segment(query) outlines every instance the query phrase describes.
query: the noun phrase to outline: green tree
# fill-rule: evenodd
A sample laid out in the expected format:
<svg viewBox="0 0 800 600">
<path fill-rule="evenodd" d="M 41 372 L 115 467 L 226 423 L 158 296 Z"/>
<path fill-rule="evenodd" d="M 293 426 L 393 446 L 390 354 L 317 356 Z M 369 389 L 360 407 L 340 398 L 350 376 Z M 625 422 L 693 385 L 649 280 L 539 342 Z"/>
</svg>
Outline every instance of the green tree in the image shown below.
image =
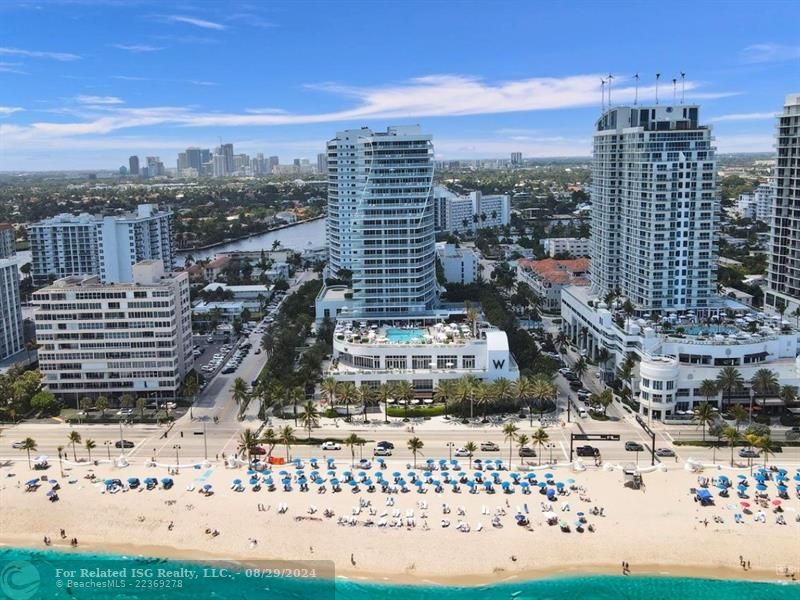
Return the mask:
<svg viewBox="0 0 800 600">
<path fill-rule="evenodd" d="M 320 413 L 315 402 L 311 400 L 307 400 L 304 405 L 304 412 L 301 419 L 303 427 L 308 433 L 308 439 L 310 439 L 313 428 L 319 424 Z"/>
<path fill-rule="evenodd" d="M 519 450 L 527 446 L 531 439 L 528 435 L 523 433 L 519 433 L 515 440 Z"/>
<path fill-rule="evenodd" d="M 532 386 L 532 396 L 536 401 L 540 414 L 540 420 L 543 418 L 544 410 L 548 402 L 554 398 L 557 392 L 556 386 L 544 375 L 538 375 L 533 379 Z"/>
<path fill-rule="evenodd" d="M 521 377 L 513 384 L 511 393 L 516 400 L 520 407 L 526 405 L 529 411 L 529 423 L 532 427 L 532 405 L 530 401 L 534 398 L 534 395 L 537 391 L 531 379 L 526 377 Z"/>
<path fill-rule="evenodd" d="M 250 391 L 247 384 L 243 378 L 237 377 L 234 381 L 231 389 L 232 397 L 239 408 L 239 415 L 243 414 Z"/>
<path fill-rule="evenodd" d="M 470 458 L 477 451 L 478 447 L 474 442 L 470 441 L 468 441 L 463 448 L 469 452 Z"/>
<path fill-rule="evenodd" d="M 588 364 L 584 357 L 580 357 L 573 367 L 573 371 L 580 380 L 588 369 Z"/>
<path fill-rule="evenodd" d="M 103 396 L 100 396 L 96 399 L 95 404 L 96 408 L 101 411 L 101 417 L 105 417 L 105 410 L 109 407 L 109 402 L 107 398 Z"/>
<path fill-rule="evenodd" d="M 509 442 L 509 468 L 511 467 L 512 461 L 512 456 L 513 444 L 517 436 L 519 429 L 513 422 L 510 422 L 505 424 L 503 428 L 503 432 L 505 440 Z"/>
<path fill-rule="evenodd" d="M 734 419 L 735 423 L 735 428 L 738 433 L 740 425 L 748 420 L 749 414 L 747 410 L 740 404 L 736 404 L 731 407 L 730 412 L 730 416 Z"/>
<path fill-rule="evenodd" d="M 290 453 L 289 455 L 291 445 L 296 441 L 294 434 L 294 430 L 291 426 L 287 425 L 280 428 L 278 437 L 280 443 L 284 445 L 286 452 L 286 456 L 287 462 L 289 459 Z"/>
<path fill-rule="evenodd" d="M 137 398 L 136 403 L 136 407 L 139 412 L 141 420 L 142 419 L 144 419 L 144 411 L 146 407 L 147 403 L 147 399 L 139 397 L 141 398 Z"/>
<path fill-rule="evenodd" d="M 483 423 L 488 423 L 487 414 L 488 409 L 496 399 L 492 385 L 481 381 L 476 387 L 474 394 L 476 403 L 481 410 Z"/>
<path fill-rule="evenodd" d="M 753 391 L 765 399 L 767 396 L 778 393 L 780 389 L 780 385 L 776 373 L 769 369 L 763 368 L 756 371 L 750 381 Z M 751 408 L 750 420 L 752 420 L 752 405 Z"/>
<path fill-rule="evenodd" d="M 704 396 L 707 403 L 709 403 L 712 396 L 716 396 L 719 390 L 719 386 L 714 380 L 708 379 L 704 379 L 701 383 L 699 387 L 699 393 Z"/>
<path fill-rule="evenodd" d="M 368 422 L 367 412 L 369 407 L 375 403 L 377 398 L 377 390 L 370 385 L 362 383 L 358 388 L 358 392 L 359 398 L 362 404 L 364 423 Z"/>
<path fill-rule="evenodd" d="M 289 400 L 291 401 L 293 409 L 293 416 L 295 427 L 297 427 L 298 423 L 298 419 L 297 408 L 298 404 L 305 401 L 306 397 L 304 389 L 300 386 L 293 386 L 289 391 Z"/>
<path fill-rule="evenodd" d="M 538 453 L 538 464 L 541 465 L 541 458 L 542 450 L 544 446 L 549 440 L 549 434 L 541 427 L 532 433 L 532 440 L 535 445 L 539 448 Z"/>
<path fill-rule="evenodd" d="M 407 415 L 408 413 L 408 408 L 413 399 L 414 399 L 415 393 L 414 387 L 412 383 L 408 381 L 402 381 L 395 385 L 395 393 L 398 399 L 403 401 L 404 403 L 405 416 L 403 420 L 407 422 L 409 420 Z"/>
<path fill-rule="evenodd" d="M 712 406 L 712 405 L 704 401 L 695 408 L 692 420 L 698 423 L 702 428 L 702 440 L 705 441 L 706 427 L 714 423 L 717 418 L 717 413 Z"/>
<path fill-rule="evenodd" d="M 448 416 L 448 402 L 455 394 L 455 380 L 450 379 L 440 380 L 434 391 L 433 396 L 434 401 L 443 403 L 444 407 L 444 415 Z"/>
<path fill-rule="evenodd" d="M 407 445 L 408 449 L 412 452 L 414 469 L 416 469 L 416 463 L 417 455 L 422 453 L 420 452 L 424 446 L 423 441 L 419 438 L 415 436 L 408 440 Z"/>
<path fill-rule="evenodd" d="M 255 450 L 259 443 L 258 437 L 253 430 L 249 428 L 245 428 L 239 435 L 237 447 L 238 452 L 243 455 L 247 455 L 248 464 L 249 463 Z"/>
<path fill-rule="evenodd" d="M 726 405 L 730 405 L 732 391 L 740 389 L 743 385 L 744 381 L 741 374 L 737 368 L 732 366 L 723 366 L 717 374 L 716 382 L 719 388 L 727 393 Z"/>
<path fill-rule="evenodd" d="M 772 446 L 772 442 L 771 438 L 769 434 L 761 436 L 759 436 L 756 439 L 754 445 L 762 454 L 764 458 L 764 467 L 766 468 L 767 464 L 768 456 L 774 453 Z"/>
<path fill-rule="evenodd" d="M 31 409 L 36 410 L 39 414 L 46 415 L 50 414 L 54 412 L 58 404 L 53 394 L 47 390 L 41 390 L 32 397 L 30 401 Z"/>
<path fill-rule="evenodd" d="M 29 468 L 32 468 L 31 459 L 31 451 L 37 451 L 37 442 L 33 438 L 27 437 L 23 441 L 21 447 L 22 450 L 26 451 L 29 465 Z"/>
<path fill-rule="evenodd" d="M 84 446 L 88 452 L 88 456 L 89 462 L 92 462 L 91 455 L 91 451 L 96 448 L 96 443 L 93 439 L 87 438 L 84 442 Z"/>
<path fill-rule="evenodd" d="M 734 465 L 734 447 L 741 437 L 737 428 L 728 426 L 724 427 L 721 433 L 721 437 L 727 442 L 730 448 L 730 462 L 732 468 Z"/>
<path fill-rule="evenodd" d="M 269 427 L 262 432 L 260 442 L 268 446 L 267 451 L 267 456 L 271 456 L 273 451 L 275 447 L 279 442 L 278 438 L 274 429 Z"/>
<path fill-rule="evenodd" d="M 68 436 L 69 443 L 72 443 L 74 460 L 77 463 L 76 444 L 81 443 L 81 435 L 76 431 L 71 431 Z"/>
<path fill-rule="evenodd" d="M 351 433 L 348 437 L 344 439 L 344 444 L 351 449 L 351 467 L 354 467 L 355 455 L 355 448 L 361 444 L 361 438 L 357 434 Z"/>
<path fill-rule="evenodd" d="M 346 416 L 345 418 L 346 422 L 350 422 L 350 404 L 356 396 L 357 392 L 355 385 L 351 382 L 343 382 L 338 390 L 338 403 L 344 405 L 346 409 Z"/>
<path fill-rule="evenodd" d="M 388 424 L 389 423 L 388 414 L 388 402 L 393 396 L 393 386 L 384 383 L 379 386 L 377 394 L 377 398 L 379 402 L 383 403 L 384 407 L 384 411 L 385 417 L 384 422 Z"/>
</svg>

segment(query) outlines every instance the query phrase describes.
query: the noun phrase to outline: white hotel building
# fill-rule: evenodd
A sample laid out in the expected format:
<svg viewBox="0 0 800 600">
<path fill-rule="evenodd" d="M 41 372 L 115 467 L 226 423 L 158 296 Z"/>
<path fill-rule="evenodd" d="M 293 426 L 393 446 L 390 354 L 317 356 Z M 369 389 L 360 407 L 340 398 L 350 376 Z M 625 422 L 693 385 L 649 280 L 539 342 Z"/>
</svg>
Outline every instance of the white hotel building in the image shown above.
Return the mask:
<svg viewBox="0 0 800 600">
<path fill-rule="evenodd" d="M 77 275 L 99 275 L 102 281 L 107 283 L 132 281 L 132 265 L 143 260 L 161 260 L 168 272 L 175 268 L 175 253 L 173 239 L 173 213 L 169 210 L 159 210 L 156 205 L 144 204 L 138 206 L 136 212 L 119 216 L 100 216 L 85 214 L 76 215 L 62 214 L 30 225 L 28 231 L 32 256 L 32 277 L 37 285 L 46 284 L 51 277 L 60 278 Z"/>
<path fill-rule="evenodd" d="M 329 316 L 337 321 L 333 345 L 333 360 L 329 374 L 340 380 L 369 384 L 400 380 L 413 381 L 418 393 L 429 393 L 440 379 L 472 374 L 481 379 L 518 378 L 519 370 L 509 351 L 505 333 L 482 325 L 474 331 L 465 328 L 465 308 L 439 306 L 435 273 L 435 250 L 433 186 L 433 146 L 431 136 L 423 133 L 418 126 L 390 127 L 383 133 L 364 128 L 339 132 L 327 145 L 328 193 L 327 239 L 329 254 L 328 275 L 333 277 L 345 270 L 352 272 L 352 287 L 324 286 L 316 300 L 317 321 Z"/>
<path fill-rule="evenodd" d="M 459 195 L 442 186 L 434 186 L 433 195 L 435 228 L 436 232 L 461 233 L 474 232 L 483 228 L 498 227 L 508 225 L 510 221 L 510 197 L 506 195 L 484 195 L 479 191 L 473 191 L 466 195 Z"/>
<path fill-rule="evenodd" d="M 706 399 L 698 392 L 703 379 L 715 380 L 722 366 L 736 366 L 746 382 L 761 367 L 773 370 L 782 385 L 800 385 L 797 355 L 797 333 L 779 317 L 770 317 L 716 294 L 719 204 L 715 159 L 710 128 L 700 124 L 698 106 L 611 107 L 597 123 L 594 139 L 591 257 L 591 287 L 570 287 L 561 291 L 561 312 L 564 330 L 583 355 L 598 361 L 604 348 L 611 358 L 599 366 L 606 379 L 612 379 L 616 370 L 629 354 L 640 358 L 631 386 L 645 420 L 662 420 L 682 415 Z M 775 406 L 783 403 L 776 397 L 756 398 L 756 405 Z M 749 402 L 749 389 L 735 393 L 733 402 Z M 626 297 L 634 305 L 634 315 L 627 317 L 622 309 Z"/>
<path fill-rule="evenodd" d="M 36 335 L 39 346 L 39 362 L 46 387 L 58 397 L 138 395 L 152 395 L 163 398 L 175 397 L 184 378 L 193 366 L 191 319 L 188 275 L 184 273 L 166 274 L 161 261 L 142 261 L 133 266 L 133 280 L 128 283 L 102 284 L 98 276 L 73 276 L 61 279 L 34 293 Z"/>
</svg>

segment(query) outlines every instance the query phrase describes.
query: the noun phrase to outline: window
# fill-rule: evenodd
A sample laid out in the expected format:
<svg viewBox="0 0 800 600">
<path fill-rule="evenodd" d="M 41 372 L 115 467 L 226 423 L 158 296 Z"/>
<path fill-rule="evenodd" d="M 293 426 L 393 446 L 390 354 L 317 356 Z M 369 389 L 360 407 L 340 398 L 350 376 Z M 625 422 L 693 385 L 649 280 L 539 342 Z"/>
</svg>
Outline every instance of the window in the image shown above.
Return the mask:
<svg viewBox="0 0 800 600">
<path fill-rule="evenodd" d="M 431 367 L 432 356 L 428 355 L 413 355 L 412 358 L 412 368 L 416 370 L 423 369 L 430 369 Z"/>
<path fill-rule="evenodd" d="M 443 355 L 437 357 L 437 369 L 451 369 L 457 366 L 457 356 L 453 355 Z"/>
<path fill-rule="evenodd" d="M 407 356 L 386 356 L 386 369 L 407 369 Z"/>
<path fill-rule="evenodd" d="M 659 380 L 653 380 L 652 384 L 652 388 L 655 390 L 660 390 L 664 389 L 663 386 L 664 382 Z"/>
<path fill-rule="evenodd" d="M 464 355 L 462 358 L 462 368 L 467 369 L 474 369 L 476 363 L 474 355 Z"/>
</svg>

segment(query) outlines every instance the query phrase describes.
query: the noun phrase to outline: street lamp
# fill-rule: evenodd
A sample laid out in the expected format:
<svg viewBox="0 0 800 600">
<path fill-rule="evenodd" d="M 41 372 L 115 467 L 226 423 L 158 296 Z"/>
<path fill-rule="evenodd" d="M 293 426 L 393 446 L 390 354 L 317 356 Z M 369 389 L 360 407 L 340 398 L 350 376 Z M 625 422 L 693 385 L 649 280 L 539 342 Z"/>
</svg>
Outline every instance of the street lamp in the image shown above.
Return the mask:
<svg viewBox="0 0 800 600">
<path fill-rule="evenodd" d="M 750 402 L 749 407 L 749 424 L 752 425 L 753 406 L 755 394 L 755 391 L 752 386 L 749 391 Z"/>
<path fill-rule="evenodd" d="M 454 443 L 452 442 L 447 442 L 446 445 L 448 447 L 449 455 L 449 459 L 452 460 L 452 449 L 454 445 Z"/>
<path fill-rule="evenodd" d="M 548 443 L 546 447 L 549 449 L 549 464 L 552 465 L 553 463 L 553 456 L 552 454 L 555 447 L 555 443 Z"/>
<path fill-rule="evenodd" d="M 112 442 L 108 440 L 107 439 L 104 443 L 107 449 L 108 459 L 110 462 L 111 458 L 110 450 L 112 443 Z"/>
<path fill-rule="evenodd" d="M 174 448 L 176 452 L 176 474 L 178 473 L 179 469 L 179 452 L 181 448 L 180 444 L 176 444 L 173 446 L 173 450 Z"/>
</svg>

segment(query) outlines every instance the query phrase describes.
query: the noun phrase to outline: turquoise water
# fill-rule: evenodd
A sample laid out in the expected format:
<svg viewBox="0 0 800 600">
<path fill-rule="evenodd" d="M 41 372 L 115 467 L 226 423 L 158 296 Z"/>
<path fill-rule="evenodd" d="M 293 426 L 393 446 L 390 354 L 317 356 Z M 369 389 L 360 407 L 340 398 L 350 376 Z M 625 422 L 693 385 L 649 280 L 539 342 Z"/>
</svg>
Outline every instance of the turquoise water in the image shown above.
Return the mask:
<svg viewBox="0 0 800 600">
<path fill-rule="evenodd" d="M 386 328 L 386 337 L 392 342 L 396 343 L 413 342 L 422 340 L 426 331 L 422 329 L 412 329 L 390 328 Z"/>
<path fill-rule="evenodd" d="M 736 333 L 738 330 L 732 327 L 718 326 L 710 325 L 708 326 L 689 326 L 684 328 L 686 334 L 691 335 L 703 335 L 726 334 Z"/>
<path fill-rule="evenodd" d="M 0 551 L 0 598 L 19 600 L 62 598 L 168 599 L 172 600 L 208 598 L 230 599 L 259 598 L 327 600 L 362 600 L 370 599 L 415 600 L 431 598 L 437 600 L 499 600 L 503 599 L 538 600 L 683 600 L 687 598 L 702 600 L 729 600 L 733 598 L 752 600 L 796 600 L 800 595 L 800 585 L 681 578 L 602 576 L 559 578 L 477 587 L 405 586 L 360 583 L 342 579 L 330 580 L 331 564 L 321 561 L 306 564 L 305 578 L 257 576 L 232 563 L 210 562 L 204 564 L 118 556 L 50 551 L 36 551 L 6 548 Z M 98 589 L 83 587 L 66 588 L 69 582 L 115 582 L 113 587 Z M 72 576 L 81 569 L 101 569 L 107 572 Z M 262 571 L 279 565 L 266 563 L 249 565 Z M 159 568 L 171 573 L 157 576 Z M 136 568 L 151 575 L 135 574 Z M 309 577 L 313 568 L 318 578 Z M 116 569 L 116 574 L 106 573 Z"/>
</svg>

